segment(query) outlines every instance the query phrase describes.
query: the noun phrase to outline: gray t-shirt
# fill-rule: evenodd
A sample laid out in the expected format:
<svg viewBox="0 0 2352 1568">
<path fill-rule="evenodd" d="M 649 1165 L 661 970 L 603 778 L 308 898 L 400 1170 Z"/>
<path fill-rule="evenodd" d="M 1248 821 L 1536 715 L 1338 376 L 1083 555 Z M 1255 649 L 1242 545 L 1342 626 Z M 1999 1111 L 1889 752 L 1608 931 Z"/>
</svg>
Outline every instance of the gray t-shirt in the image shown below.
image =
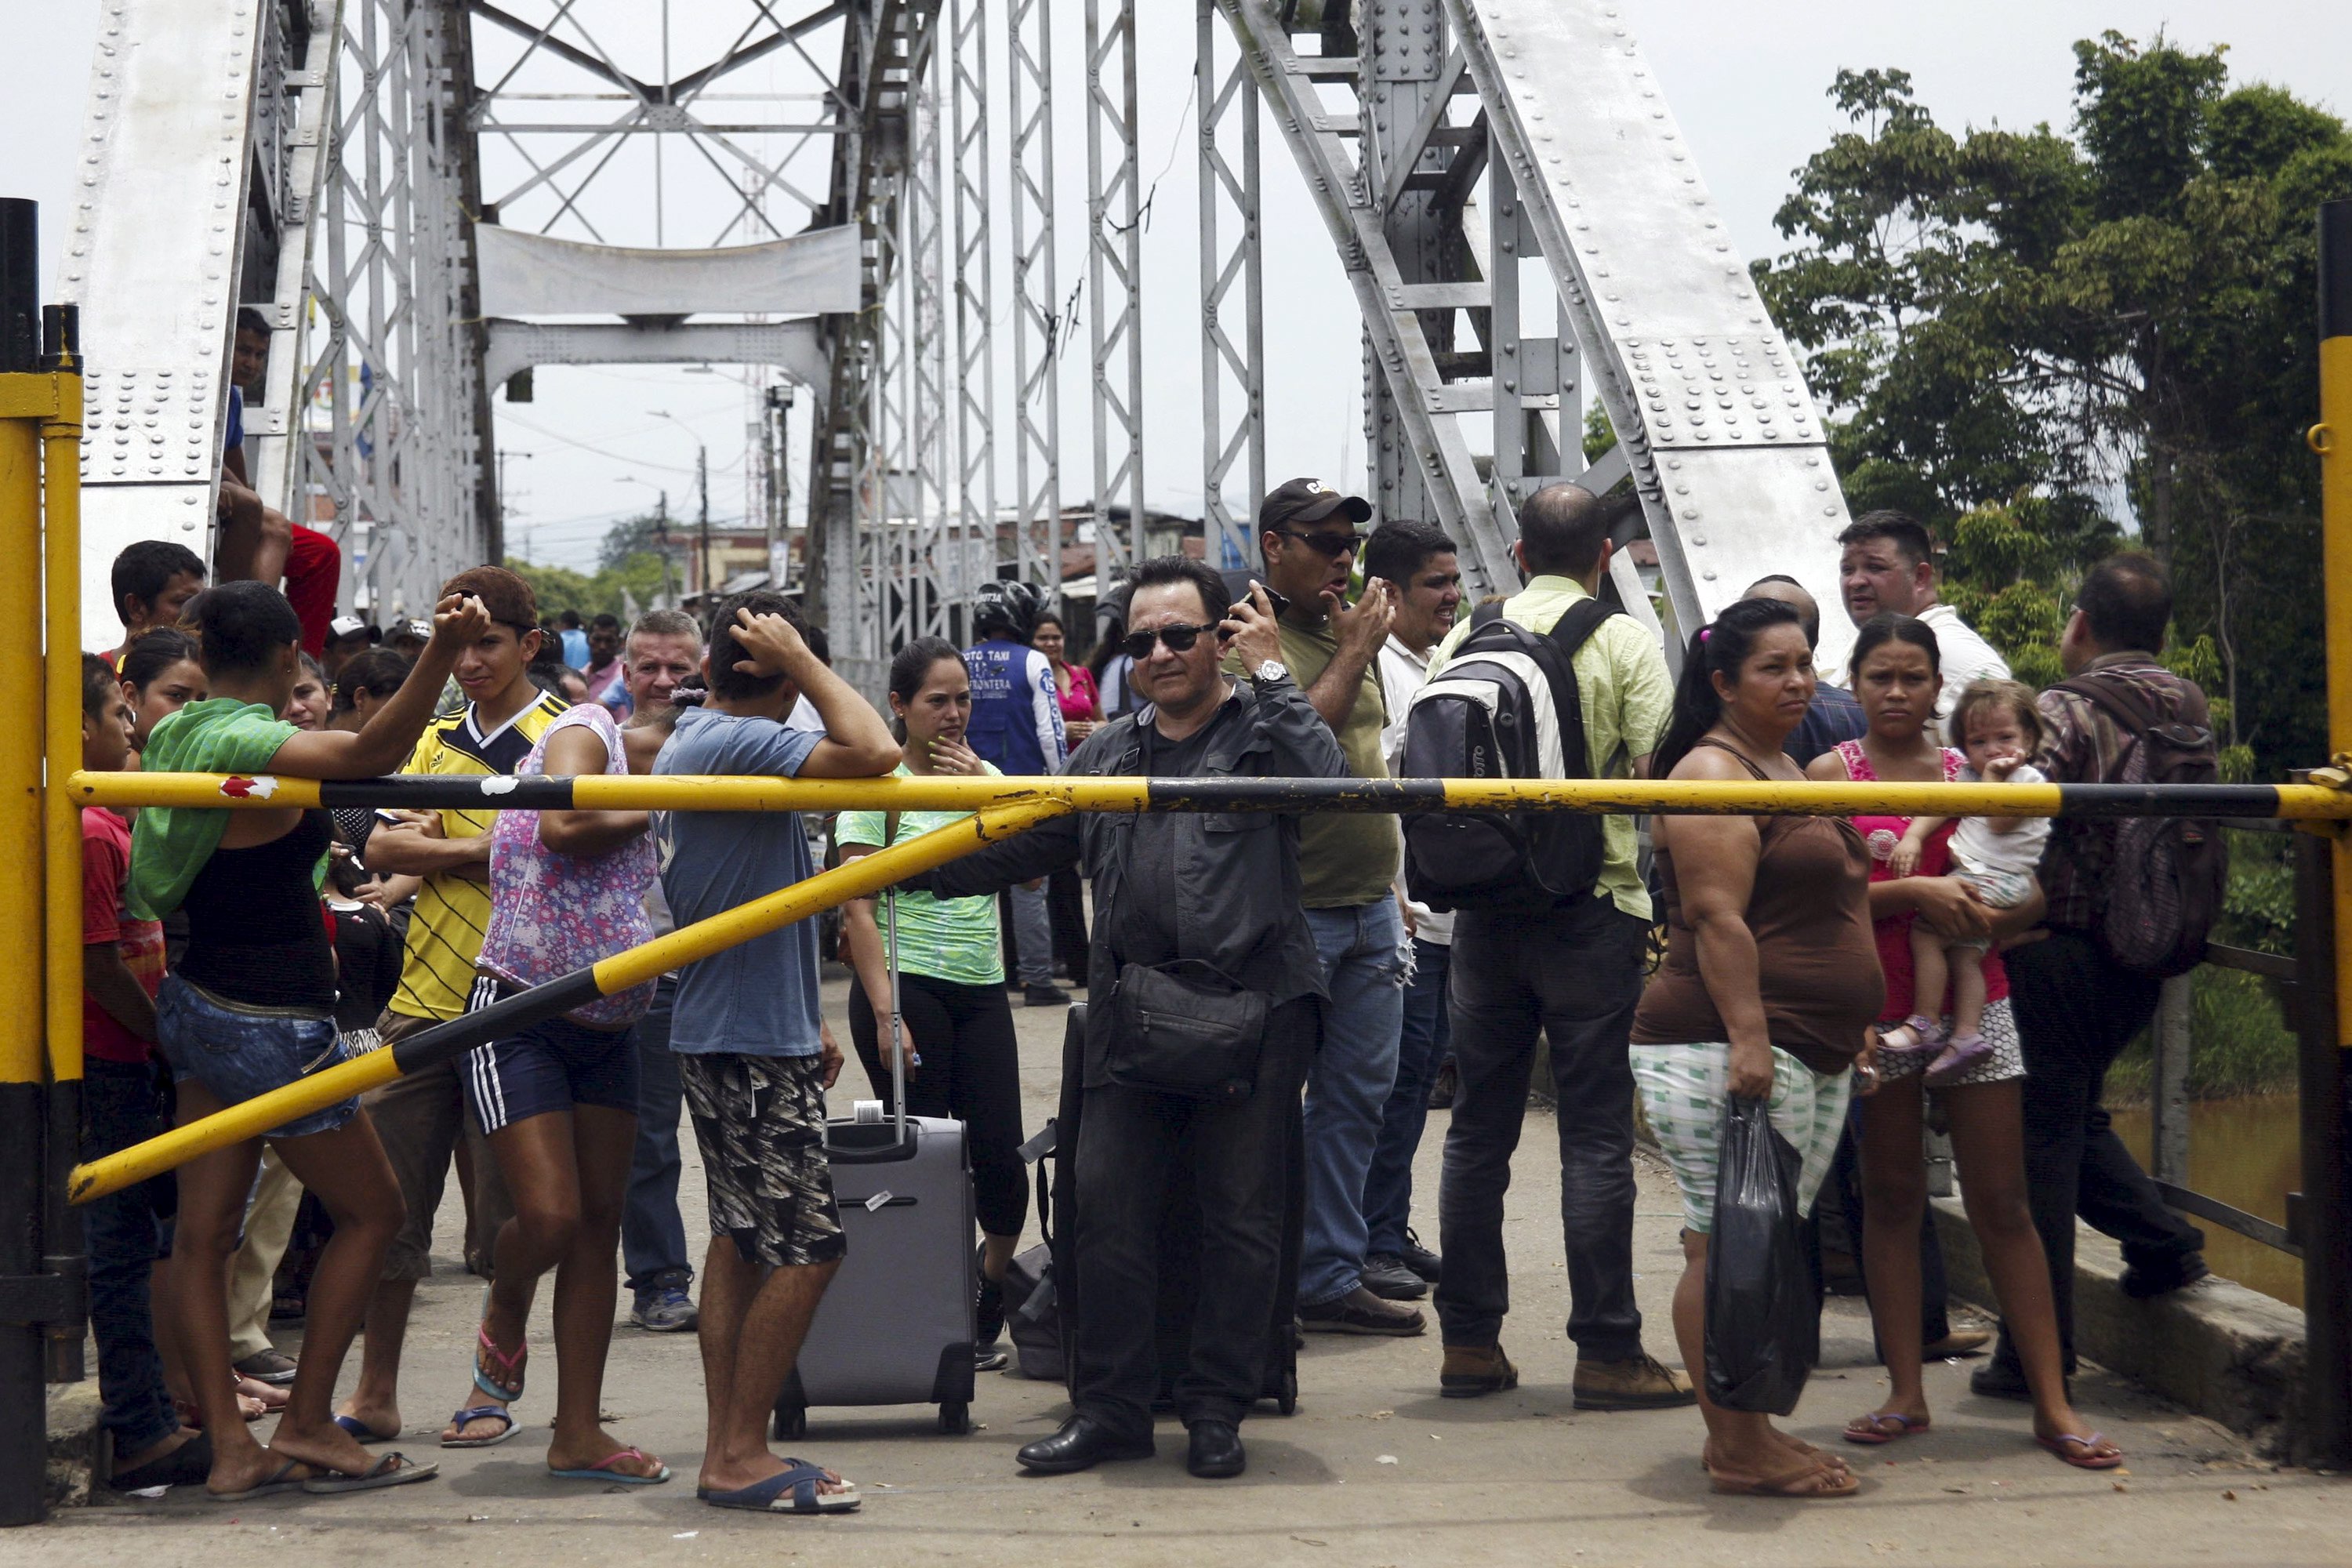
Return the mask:
<svg viewBox="0 0 2352 1568">
<path fill-rule="evenodd" d="M 821 1050 L 816 923 L 804 920 L 689 964 L 679 971 L 670 1047 L 680 1053 L 787 1057 L 814 1056 Z M 661 887 L 678 926 L 690 925 L 813 876 L 814 868 L 802 817 L 796 813 L 674 811 L 662 814 L 657 831 Z M 762 719 L 696 709 L 684 711 L 655 763 L 656 774 L 746 774 L 793 777 L 824 736 Z"/>
</svg>

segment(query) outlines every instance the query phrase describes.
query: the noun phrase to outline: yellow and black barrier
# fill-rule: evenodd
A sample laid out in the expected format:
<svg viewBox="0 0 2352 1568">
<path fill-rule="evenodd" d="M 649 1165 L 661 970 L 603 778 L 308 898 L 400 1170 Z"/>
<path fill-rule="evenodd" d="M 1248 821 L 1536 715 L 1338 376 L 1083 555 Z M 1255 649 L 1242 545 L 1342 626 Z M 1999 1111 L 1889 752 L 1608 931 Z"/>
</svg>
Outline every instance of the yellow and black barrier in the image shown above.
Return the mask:
<svg viewBox="0 0 2352 1568">
<path fill-rule="evenodd" d="M 700 775 L 606 775 L 526 777 L 396 777 L 331 783 L 271 775 L 74 773 L 68 786 L 83 805 L 174 807 L 755 811 L 976 811 L 1046 799 L 1080 812 L 1372 812 L 1558 810 L 1609 814 L 2001 816 L 2106 818 L 2146 816 L 2322 821 L 2352 819 L 2352 792 L 2317 784 L 2137 785 L 1736 782 L 1622 780 L 1519 780 L 937 776 L 821 780 Z"/>
<path fill-rule="evenodd" d="M 637 984 L 852 899 L 861 898 L 1071 809 L 1064 800 L 1039 798 L 1012 802 L 883 849 L 661 937 L 406 1038 L 72 1170 L 67 1194 L 76 1205 L 126 1188 L 205 1152 L 254 1138 L 300 1116 L 468 1051 L 494 1038 Z"/>
</svg>

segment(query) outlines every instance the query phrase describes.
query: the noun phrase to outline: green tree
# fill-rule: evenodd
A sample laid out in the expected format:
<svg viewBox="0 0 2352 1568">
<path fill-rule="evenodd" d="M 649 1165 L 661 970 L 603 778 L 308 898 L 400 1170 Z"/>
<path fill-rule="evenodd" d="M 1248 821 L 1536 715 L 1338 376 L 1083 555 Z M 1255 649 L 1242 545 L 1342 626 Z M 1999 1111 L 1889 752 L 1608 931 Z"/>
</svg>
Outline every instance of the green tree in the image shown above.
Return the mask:
<svg viewBox="0 0 2352 1568">
<path fill-rule="evenodd" d="M 1853 125 L 1806 163 L 1775 221 L 1797 248 L 1754 269 L 1833 418 L 1831 442 L 1853 510 L 1896 505 L 1926 519 L 1946 543 L 1954 598 L 2027 673 L 2054 675 L 2051 639 L 2081 570 L 2119 542 L 2112 514 L 2127 508 L 2146 546 L 2174 568 L 2179 659 L 2206 663 L 2242 764 L 2267 776 L 2324 752 L 2322 675 L 2306 647 L 2320 616 L 2316 467 L 2300 441 L 2315 405 L 2314 211 L 2322 200 L 2352 194 L 2352 142 L 2340 121 L 2272 85 L 2231 86 L 2221 47 L 2198 52 L 2109 35 L 2077 44 L 2073 132 L 1941 129 L 1899 70 L 1841 71 L 1830 95 Z"/>
</svg>

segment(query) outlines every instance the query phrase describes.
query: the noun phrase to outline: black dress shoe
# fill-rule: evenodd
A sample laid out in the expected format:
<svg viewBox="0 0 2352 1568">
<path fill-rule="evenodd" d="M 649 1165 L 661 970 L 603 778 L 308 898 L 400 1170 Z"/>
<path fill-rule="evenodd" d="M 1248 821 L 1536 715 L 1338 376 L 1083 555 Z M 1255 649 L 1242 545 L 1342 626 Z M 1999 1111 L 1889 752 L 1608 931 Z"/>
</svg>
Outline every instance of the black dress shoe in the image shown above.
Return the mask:
<svg viewBox="0 0 2352 1568">
<path fill-rule="evenodd" d="M 1979 1396 L 2028 1403 L 2032 1401 L 2032 1394 L 2021 1367 L 2013 1362 L 2005 1362 L 1997 1357 L 1972 1372 L 1969 1385 L 1971 1393 Z M 2072 1401 L 2072 1379 L 2069 1375 L 2064 1384 L 2065 1396 Z"/>
<path fill-rule="evenodd" d="M 1367 1258 L 1360 1278 L 1364 1288 L 1384 1300 L 1400 1301 L 1419 1300 L 1428 1293 L 1430 1283 L 1393 1254 L 1373 1254 Z"/>
<path fill-rule="evenodd" d="M 1150 1437 L 1138 1441 L 1117 1439 L 1103 1425 L 1090 1417 L 1077 1415 L 1067 1421 L 1056 1434 L 1031 1442 L 1018 1450 L 1017 1461 L 1026 1468 L 1042 1473 L 1057 1474 L 1081 1471 L 1105 1461 L 1150 1458 L 1156 1450 Z"/>
<path fill-rule="evenodd" d="M 1407 1229 L 1405 1244 L 1398 1255 L 1404 1266 L 1428 1283 L 1434 1285 L 1440 1281 L 1442 1264 L 1441 1255 L 1422 1246 L 1413 1231 Z"/>
<path fill-rule="evenodd" d="M 1214 1419 L 1202 1419 L 1191 1424 L 1187 1468 L 1191 1474 L 1201 1479 L 1222 1479 L 1242 1475 L 1246 1466 L 1245 1451 L 1236 1427 L 1231 1423 Z"/>
</svg>

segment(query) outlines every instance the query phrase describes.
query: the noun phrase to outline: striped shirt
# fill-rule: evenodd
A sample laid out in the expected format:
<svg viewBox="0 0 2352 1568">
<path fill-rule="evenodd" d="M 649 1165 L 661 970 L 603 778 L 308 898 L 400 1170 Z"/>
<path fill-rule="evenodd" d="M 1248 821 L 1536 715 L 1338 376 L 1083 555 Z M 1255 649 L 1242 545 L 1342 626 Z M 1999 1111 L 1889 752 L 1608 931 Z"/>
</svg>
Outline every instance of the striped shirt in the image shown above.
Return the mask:
<svg viewBox="0 0 2352 1568">
<path fill-rule="evenodd" d="M 484 880 L 442 872 L 424 879 L 408 928 L 402 978 L 389 1008 L 395 1013 L 439 1022 L 463 1015 L 491 911 L 490 889 Z M 436 716 L 425 730 L 404 773 L 449 776 L 511 775 L 568 705 L 553 695 L 545 695 L 487 735 L 480 731 L 472 704 Z M 444 835 L 452 840 L 488 833 L 498 816 L 493 811 L 445 809 L 439 813 Z"/>
</svg>

